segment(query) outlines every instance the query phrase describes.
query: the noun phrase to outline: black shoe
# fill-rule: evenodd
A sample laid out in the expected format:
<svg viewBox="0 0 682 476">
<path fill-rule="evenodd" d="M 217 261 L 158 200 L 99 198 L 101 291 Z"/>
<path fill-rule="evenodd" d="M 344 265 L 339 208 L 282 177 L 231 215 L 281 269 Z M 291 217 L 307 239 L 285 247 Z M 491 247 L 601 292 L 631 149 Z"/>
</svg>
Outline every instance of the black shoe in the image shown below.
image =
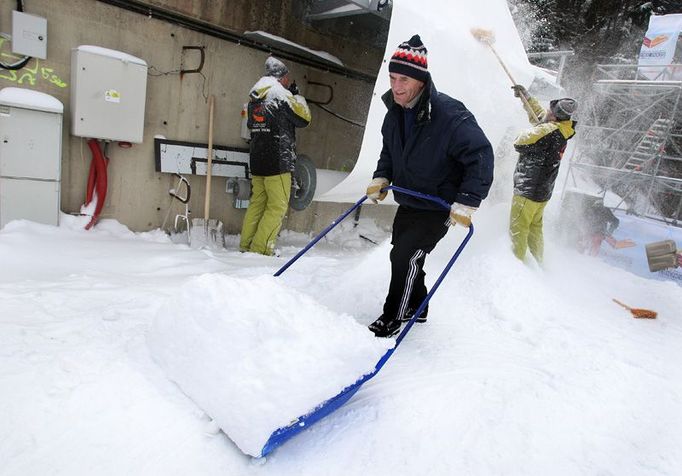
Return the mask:
<svg viewBox="0 0 682 476">
<path fill-rule="evenodd" d="M 416 320 L 416 322 L 421 323 L 423 323 L 427 321 L 428 310 L 428 306 L 425 307 L 425 308 Z M 407 312 L 405 314 L 402 319 L 403 322 L 410 321 L 413 316 L 416 310 L 415 308 L 408 308 Z"/>
<path fill-rule="evenodd" d="M 397 319 L 386 319 L 384 315 L 378 318 L 378 319 L 368 326 L 369 330 L 373 332 L 376 337 L 391 337 L 395 335 L 399 332 L 401 325 L 401 321 Z"/>
</svg>

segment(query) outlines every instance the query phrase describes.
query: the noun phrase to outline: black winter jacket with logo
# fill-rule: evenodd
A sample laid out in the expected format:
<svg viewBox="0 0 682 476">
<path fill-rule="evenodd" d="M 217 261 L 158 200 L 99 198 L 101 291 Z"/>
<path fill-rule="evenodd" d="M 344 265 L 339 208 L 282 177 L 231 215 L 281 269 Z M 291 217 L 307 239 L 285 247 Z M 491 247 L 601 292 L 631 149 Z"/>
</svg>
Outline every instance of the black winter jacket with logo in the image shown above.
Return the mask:
<svg viewBox="0 0 682 476">
<path fill-rule="evenodd" d="M 251 132 L 250 151 L 250 162 L 251 174 L 258 176 L 268 176 L 277 175 L 288 172 L 293 172 L 296 160 L 296 143 L 295 128 L 308 126 L 311 119 L 310 111 L 304 98 L 299 95 L 294 95 L 283 87 L 276 78 L 266 76 L 260 79 L 251 90 L 248 106 L 248 113 L 247 126 Z"/>
</svg>

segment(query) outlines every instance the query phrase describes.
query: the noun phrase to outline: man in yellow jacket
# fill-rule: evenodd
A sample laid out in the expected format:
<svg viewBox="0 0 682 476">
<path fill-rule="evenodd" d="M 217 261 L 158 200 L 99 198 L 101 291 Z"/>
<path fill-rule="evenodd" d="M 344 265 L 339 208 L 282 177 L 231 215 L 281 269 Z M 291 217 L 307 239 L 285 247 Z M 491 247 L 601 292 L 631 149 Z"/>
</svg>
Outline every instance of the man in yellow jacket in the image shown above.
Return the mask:
<svg viewBox="0 0 682 476">
<path fill-rule="evenodd" d="M 569 141 L 575 134 L 575 121 L 570 120 L 577 107 L 576 100 L 569 98 L 551 100 L 549 109 L 545 110 L 536 99 L 530 96 L 522 85 L 513 86 L 515 96 L 525 99 L 524 107 L 528 113 L 532 128 L 522 133 L 513 144 L 519 155 L 514 175 L 514 193 L 510 217 L 510 233 L 514 255 L 523 261 L 528 248 L 538 263 L 542 263 L 544 246 L 543 233 L 543 211 L 551 197 L 558 173 L 561 159 Z"/>
<path fill-rule="evenodd" d="M 311 114 L 304 97 L 300 95 L 295 83 L 290 81 L 288 68 L 279 60 L 271 56 L 267 58 L 265 65 L 265 74 L 251 89 L 249 96 L 247 125 L 250 131 L 250 166 L 252 189 L 249 206 L 244 218 L 240 239 L 240 250 L 269 255 L 275 254 L 276 240 L 289 204 L 293 171 L 296 163 L 296 128 L 306 127 L 311 122 Z"/>
</svg>

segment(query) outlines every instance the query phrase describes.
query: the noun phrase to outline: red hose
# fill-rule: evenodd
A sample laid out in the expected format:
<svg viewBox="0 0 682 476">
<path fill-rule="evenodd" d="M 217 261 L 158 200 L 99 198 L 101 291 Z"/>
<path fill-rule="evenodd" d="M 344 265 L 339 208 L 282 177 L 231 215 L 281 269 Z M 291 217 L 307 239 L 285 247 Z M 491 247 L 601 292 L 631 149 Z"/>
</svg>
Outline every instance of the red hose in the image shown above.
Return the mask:
<svg viewBox="0 0 682 476">
<path fill-rule="evenodd" d="M 85 206 L 89 205 L 93 198 L 94 191 L 95 185 L 95 160 L 91 159 L 87 184 Z"/>
<path fill-rule="evenodd" d="M 98 220 L 104 205 L 107 191 L 107 167 L 108 161 L 100 148 L 99 142 L 95 139 L 89 139 L 88 144 L 92 153 L 92 160 L 88 179 L 87 204 L 89 204 L 93 196 L 93 189 L 97 194 L 97 203 L 92 217 L 90 221 L 84 229 L 88 230 L 94 226 Z"/>
</svg>

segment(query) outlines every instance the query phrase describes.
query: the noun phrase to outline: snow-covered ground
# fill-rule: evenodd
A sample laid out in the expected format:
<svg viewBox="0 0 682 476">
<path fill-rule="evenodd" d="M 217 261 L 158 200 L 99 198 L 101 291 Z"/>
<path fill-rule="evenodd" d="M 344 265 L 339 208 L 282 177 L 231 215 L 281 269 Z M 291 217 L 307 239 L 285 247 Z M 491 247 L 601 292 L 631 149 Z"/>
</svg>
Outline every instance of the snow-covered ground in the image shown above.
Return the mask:
<svg viewBox="0 0 682 476">
<path fill-rule="evenodd" d="M 392 475 L 682 475 L 682 291 L 676 282 L 650 279 L 558 246 L 556 236 L 548 235 L 545 269 L 514 259 L 507 234 L 511 172 L 515 161 L 508 142 L 527 124 L 518 101 L 512 96 L 509 81 L 492 53 L 472 38 L 470 28 L 480 27 L 496 31 L 497 49 L 520 83 L 529 84 L 534 76 L 503 0 L 447 3 L 433 0 L 395 4 L 387 52 L 419 31 L 430 52 L 430 67 L 438 87 L 468 104 L 497 148 L 496 188 L 475 217 L 476 234 L 431 302 L 428 323 L 415 325 L 387 365 L 342 408 L 262 459 L 247 457 L 220 428 L 244 444 L 259 446 L 263 426 L 291 418 L 290 411 L 350 382 L 375 363 L 355 359 L 363 345 L 370 360 L 387 341 L 372 338 L 364 327 L 379 315 L 389 280 L 389 238 L 371 223 L 343 224 L 276 280 L 270 276 L 310 238 L 286 232 L 279 242 L 283 256 L 276 258 L 237 253 L 237 237 L 230 237 L 225 251 L 196 250 L 170 241 L 161 231 L 134 234 L 115 221 L 104 221 L 88 232 L 82 229 L 87 219 L 63 215 L 60 228 L 15 220 L 0 231 L 0 476 L 8 475 Z M 383 110 L 377 95 L 370 110 L 366 139 L 359 162 L 373 171 Z M 465 233 L 454 228 L 427 259 L 427 282 L 432 283 Z M 637 320 L 611 299 L 659 312 L 656 320 Z M 356 167 L 356 189 L 349 184 L 343 193 L 357 199 L 371 174 Z M 547 210 L 547 232 L 553 230 L 559 203 L 557 191 Z M 305 364 L 305 374 L 284 366 L 284 362 Z M 383 69 L 376 91 L 384 92 L 387 79 Z"/>
<path fill-rule="evenodd" d="M 83 218 L 64 217 L 59 228 L 17 221 L 0 232 L 0 475 L 97 474 L 370 475 L 457 474 L 480 475 L 682 475 L 682 327 L 680 286 L 673 282 L 647 279 L 548 242 L 546 269 L 525 265 L 514 259 L 506 233 L 508 204 L 483 208 L 476 216 L 477 232 L 433 299 L 427 323 L 415 325 L 387 365 L 347 405 L 260 460 L 245 456 L 204 412 L 173 383 L 152 357 L 147 338 L 158 316 L 193 317 L 182 296 L 200 280 L 259 282 L 262 303 L 249 293 L 198 293 L 196 310 L 213 310 L 217 320 L 227 311 L 234 325 L 247 325 L 256 308 L 269 311 L 275 327 L 279 314 L 267 301 L 270 294 L 304 300 L 299 318 L 310 322 L 308 333 L 327 332 L 313 326 L 322 313 L 366 325 L 378 315 L 388 283 L 388 240 L 370 223 L 342 225 L 276 280 L 267 278 L 308 241 L 308 236 L 284 234 L 280 259 L 235 252 L 236 237 L 229 237 L 226 251 L 208 252 L 173 243 L 161 232 L 133 234 L 115 221 L 105 221 L 89 232 L 81 230 Z M 434 280 L 465 231 L 456 228 L 427 259 L 427 280 Z M 615 297 L 632 306 L 657 310 L 657 320 L 637 320 L 610 300 Z M 300 356 L 301 349 L 288 346 L 284 332 L 278 352 Z M 250 359 L 263 351 L 246 345 L 241 350 Z M 359 232 L 382 240 L 378 247 L 358 237 Z M 306 387 L 291 388 L 292 399 L 306 393 Z M 244 405 L 240 395 L 222 405 Z M 277 401 L 251 401 L 252 405 L 277 405 Z M 234 386 L 234 382 L 215 382 L 214 387 Z M 318 375 L 318 380 L 335 379 L 335 375 Z M 312 376 L 310 388 L 319 386 Z"/>
</svg>

